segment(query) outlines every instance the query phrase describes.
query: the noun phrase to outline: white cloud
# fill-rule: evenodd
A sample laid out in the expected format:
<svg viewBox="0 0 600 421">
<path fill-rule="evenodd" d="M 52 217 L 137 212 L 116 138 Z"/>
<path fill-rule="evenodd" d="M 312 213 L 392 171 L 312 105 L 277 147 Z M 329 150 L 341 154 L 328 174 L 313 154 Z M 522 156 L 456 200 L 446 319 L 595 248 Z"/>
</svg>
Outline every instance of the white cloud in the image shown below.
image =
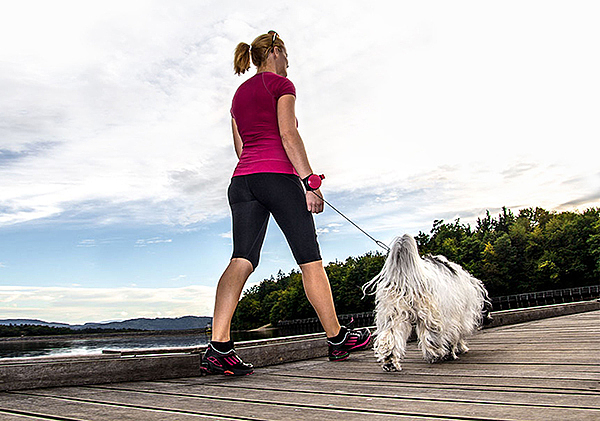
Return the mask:
<svg viewBox="0 0 600 421">
<path fill-rule="evenodd" d="M 5 225 L 47 218 L 82 219 L 105 225 L 126 221 L 184 226 L 229 215 L 224 192 L 235 163 L 227 115 L 233 91 L 242 80 L 231 73 L 232 51 L 238 41 L 248 41 L 275 22 L 290 51 L 290 78 L 297 84 L 300 127 L 315 168 L 327 173 L 325 194 L 348 190 L 397 189 L 456 188 L 457 200 L 433 202 L 440 209 L 486 207 L 501 202 L 555 207 L 596 193 L 599 180 L 583 178 L 595 165 L 594 153 L 579 153 L 595 146 L 599 130 L 593 122 L 599 110 L 595 99 L 600 93 L 599 58 L 586 52 L 597 49 L 598 30 L 592 18 L 596 5 L 584 2 L 570 7 L 545 3 L 542 16 L 535 2 L 525 5 L 510 3 L 501 8 L 470 2 L 417 5 L 407 2 L 370 6 L 355 1 L 344 4 L 313 2 L 270 4 L 269 13 L 257 13 L 254 5 L 182 1 L 170 7 L 158 2 L 99 3 L 38 3 L 32 16 L 30 5 L 15 3 L 1 19 L 0 34 L 15 40 L 5 48 L 0 73 L 0 110 L 5 118 L 0 128 L 0 225 Z M 580 179 L 573 190 L 550 188 L 565 176 Z M 498 177 L 506 172 L 516 178 L 508 190 Z M 530 164 L 542 171 L 534 178 L 526 178 Z M 434 174 L 447 180 L 432 186 L 430 176 Z M 502 194 L 490 197 L 498 185 Z"/>
<path fill-rule="evenodd" d="M 140 239 L 136 241 L 135 246 L 136 247 L 145 247 L 149 245 L 159 244 L 164 243 L 172 243 L 173 239 L 167 239 L 160 237 L 152 237 L 154 238 L 144 239 Z"/>
<path fill-rule="evenodd" d="M 96 240 L 94 239 L 83 239 L 85 240 L 81 240 L 78 244 L 77 247 L 96 247 Z"/>
<path fill-rule="evenodd" d="M 434 172 L 448 181 L 433 187 L 457 187 L 461 198 L 471 197 L 479 208 L 499 202 L 539 205 L 538 199 L 553 207 L 576 199 L 568 192 L 547 188 L 567 172 L 581 177 L 595 165 L 592 153 L 581 155 L 579 146 L 588 148 L 596 142 L 599 130 L 591 123 L 597 113 L 599 59 L 589 51 L 597 30 L 587 6 L 569 7 L 545 4 L 543 17 L 533 5 L 508 5 L 502 9 L 470 2 L 417 6 L 407 2 L 369 7 L 351 2 L 343 7 L 315 2 L 285 3 L 270 9 L 270 14 L 247 13 L 252 7 L 182 1 L 170 8 L 158 2 L 107 3 L 100 5 L 61 2 L 51 7 L 39 2 L 39 15 L 31 16 L 28 6 L 12 5 L 2 22 L 16 41 L 5 53 L 5 65 L 0 68 L 0 83 L 4 88 L 0 108 L 6 117 L 0 147 L 1 205 L 0 225 L 39 219 L 79 215 L 107 225 L 124 220 L 183 226 L 228 215 L 224 191 L 235 162 L 229 133 L 228 110 L 234 89 L 242 80 L 231 73 L 231 55 L 237 41 L 249 41 L 281 13 L 280 30 L 290 49 L 290 76 L 297 86 L 300 126 L 315 167 L 329 173 L 323 190 L 333 192 L 349 189 L 402 188 L 410 183 L 411 191 L 431 186 L 428 176 Z M 504 172 L 517 178 L 504 198 L 490 197 Z M 598 180 L 582 180 L 577 187 L 578 197 L 590 196 Z M 438 207 L 474 207 L 458 200 L 437 203 Z M 528 164 L 544 170 L 534 179 L 525 177 Z M 524 179 L 538 195 L 524 190 Z M 564 30 L 557 30 L 556 20 L 563 22 Z M 373 30 L 356 32 L 356 26 Z"/>
<path fill-rule="evenodd" d="M 102 12 L 59 3 L 55 10 L 47 12 L 57 20 L 45 18 L 64 30 L 49 32 L 43 43 L 61 46 L 63 54 L 52 54 L 27 37 L 22 42 L 29 55 L 25 57 L 16 49 L 5 53 L 11 65 L 0 72 L 0 83 L 14 88 L 5 90 L 0 105 L 6 119 L 3 125 L 0 148 L 12 157 L 0 171 L 0 177 L 7 182 L 0 187 L 3 199 L 0 223 L 7 224 L 60 216 L 83 203 L 93 202 L 95 213 L 117 213 L 104 222 L 110 223 L 123 218 L 171 224 L 190 224 L 225 212 L 221 193 L 215 194 L 214 187 L 226 184 L 225 172 L 233 168 L 234 158 L 227 153 L 231 147 L 226 125 L 228 104 L 236 80 L 232 76 L 213 72 L 216 67 L 230 67 L 230 49 L 223 48 L 223 38 L 210 28 L 219 23 L 203 13 L 204 23 L 177 8 L 169 9 L 165 19 L 158 4 L 128 9 L 112 3 Z M 202 188 L 186 193 L 182 181 L 170 175 L 185 172 L 196 175 L 196 182 Z M 53 146 L 35 154 L 28 152 L 40 137 Z M 34 33 L 45 26 L 34 27 L 35 20 L 23 20 L 25 30 Z M 78 19 L 62 21 L 59 13 L 67 11 Z M 79 41 L 64 44 L 62 35 Z M 67 51 L 78 58 L 67 61 L 64 55 Z M 188 3 L 190 11 L 198 8 Z"/>
<path fill-rule="evenodd" d="M 129 318 L 144 317 L 179 317 L 187 315 L 212 316 L 215 288 L 206 286 L 191 285 L 178 288 L 83 288 L 4 286 L 0 286 L 0 312 L 3 318 L 35 318 L 51 321 L 73 323 L 96 322 L 119 319 L 126 313 Z"/>
</svg>

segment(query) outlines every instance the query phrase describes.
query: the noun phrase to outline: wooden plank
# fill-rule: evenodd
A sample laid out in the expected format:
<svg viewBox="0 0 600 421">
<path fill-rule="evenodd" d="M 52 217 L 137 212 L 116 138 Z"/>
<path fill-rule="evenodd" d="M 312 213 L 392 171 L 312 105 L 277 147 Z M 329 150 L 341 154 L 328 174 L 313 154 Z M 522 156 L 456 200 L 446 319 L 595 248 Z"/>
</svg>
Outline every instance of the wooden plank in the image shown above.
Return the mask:
<svg viewBox="0 0 600 421">
<path fill-rule="evenodd" d="M 593 354 L 590 349 L 570 350 L 568 361 L 563 354 L 564 350 L 548 349 L 532 351 L 526 347 L 519 348 L 489 349 L 484 350 L 479 347 L 472 346 L 470 352 L 461 356 L 459 360 L 433 364 L 440 366 L 447 366 L 453 364 L 465 364 L 476 363 L 485 364 L 489 363 L 498 364 L 539 364 L 576 365 L 597 366 L 598 356 Z M 418 362 L 423 359 L 420 351 L 412 350 L 407 355 L 407 361 Z M 375 358 L 372 364 L 376 364 Z"/>
<path fill-rule="evenodd" d="M 542 350 L 546 347 L 550 350 L 565 348 L 591 350 L 600 348 L 600 344 L 591 340 L 577 340 L 577 337 L 569 337 L 558 335 L 551 336 L 555 341 L 542 340 L 526 335 L 522 336 L 504 337 L 491 337 L 484 342 L 478 339 L 473 339 L 467 340 L 470 349 L 477 349 L 477 345 L 484 349 L 489 348 L 498 349 L 507 348 L 526 349 L 526 347 Z M 590 337 L 600 335 L 600 331 L 598 334 L 594 333 L 590 333 Z"/>
<path fill-rule="evenodd" d="M 401 383 L 395 384 L 383 384 L 376 382 L 345 381 L 341 382 L 324 379 L 309 379 L 305 378 L 300 381 L 291 381 L 283 382 L 281 378 L 276 376 L 261 375 L 259 383 L 247 382 L 236 384 L 235 390 L 245 393 L 246 391 L 276 393 L 282 391 L 294 393 L 314 393 L 326 396 L 355 396 L 406 399 L 428 399 L 438 401 L 466 401 L 480 403 L 503 403 L 521 405 L 530 405 L 533 401 L 537 405 L 555 407 L 563 407 L 600 409 L 600 394 L 582 393 L 565 393 L 549 390 L 524 391 L 504 390 L 482 386 L 478 388 L 464 388 L 447 385 L 440 387 L 436 385 L 418 386 Z M 150 393 L 154 392 L 186 395 L 200 391 L 221 396 L 229 392 L 231 385 L 226 383 L 209 382 L 192 384 L 188 383 L 139 382 L 107 386 L 95 386 L 102 390 L 141 391 Z"/>
<path fill-rule="evenodd" d="M 279 372 L 274 375 L 282 377 L 281 382 L 295 381 L 301 382 L 307 379 L 322 380 L 328 380 L 335 383 L 341 380 L 360 382 L 372 382 L 388 386 L 398 384 L 416 385 L 420 387 L 456 387 L 479 390 L 484 387 L 499 390 L 531 391 L 552 390 L 564 393 L 580 393 L 599 394 L 599 384 L 597 380 L 564 379 L 548 379 L 541 377 L 530 378 L 526 377 L 494 377 L 472 376 L 442 375 L 403 374 L 401 378 L 396 379 L 384 373 L 380 375 L 354 375 L 350 372 L 347 376 L 340 375 L 330 376 L 325 374 L 321 376 L 315 375 L 309 377 L 291 372 Z"/>
<path fill-rule="evenodd" d="M 569 353 L 567 358 L 566 353 L 559 353 L 551 354 L 524 349 L 523 352 L 501 351 L 482 351 L 474 349 L 456 361 L 450 361 L 434 364 L 430 364 L 423 360 L 419 351 L 417 351 L 413 344 L 409 344 L 409 351 L 402 366 L 404 372 L 410 372 L 414 370 L 424 373 L 450 373 L 455 370 L 467 375 L 471 372 L 485 371 L 487 375 L 513 371 L 521 372 L 528 371 L 533 374 L 537 372 L 544 372 L 544 378 L 559 373 L 575 373 L 580 372 L 589 374 L 592 378 L 599 379 L 600 366 L 597 357 L 581 352 Z M 360 359 L 362 364 L 357 365 L 354 369 L 361 371 L 371 372 L 373 367 L 379 367 L 373 355 L 369 353 L 365 353 L 360 356 L 355 354 L 348 360 L 328 366 L 328 370 L 346 372 L 349 366 Z M 398 375 L 398 373 L 388 373 L 388 375 Z M 535 355 L 542 356 L 536 360 Z"/>
<path fill-rule="evenodd" d="M 574 315 L 574 319 L 563 324 L 559 324 L 560 318 L 553 319 L 541 320 L 524 324 L 498 327 L 493 329 L 488 329 L 483 331 L 501 332 L 520 331 L 524 332 L 531 331 L 540 331 L 540 326 L 544 326 L 544 330 L 555 331 L 576 332 L 577 326 L 584 322 L 591 330 L 597 330 L 597 326 L 588 324 L 593 323 L 593 319 L 588 318 L 580 319 L 576 317 L 579 315 Z M 563 316 L 567 318 L 572 316 Z"/>
<path fill-rule="evenodd" d="M 479 364 L 475 362 L 471 364 L 455 364 L 450 368 L 448 363 L 427 365 L 418 363 L 405 362 L 402 366 L 402 371 L 394 373 L 377 372 L 377 374 L 373 373 L 372 369 L 362 366 L 354 366 L 338 364 L 334 367 L 328 368 L 323 371 L 334 378 L 343 378 L 347 375 L 377 375 L 384 378 L 391 378 L 395 376 L 402 376 L 407 374 L 444 376 L 449 375 L 471 377 L 535 377 L 543 379 L 551 379 L 560 380 L 565 379 L 598 380 L 598 367 L 591 371 L 587 366 L 567 365 L 562 366 L 547 364 Z"/>
<path fill-rule="evenodd" d="M 49 387 L 60 385 L 75 385 L 108 383 L 121 381 L 150 380 L 160 377 L 165 378 L 173 378 L 194 376 L 198 374 L 198 367 L 200 363 L 200 356 L 191 354 L 187 355 L 162 356 L 130 357 L 122 358 L 118 357 L 77 359 L 44 360 L 36 362 L 28 362 L 24 364 L 3 364 L 0 368 L 0 391 Z"/>
<path fill-rule="evenodd" d="M 538 390 L 551 390 L 563 393 L 585 393 L 596 394 L 600 393 L 600 383 L 596 380 L 572 380 L 522 377 L 488 377 L 472 376 L 440 375 L 405 374 L 398 376 L 391 375 L 383 372 L 370 375 L 362 374 L 355 375 L 350 371 L 344 376 L 329 376 L 327 372 L 316 374 L 305 373 L 294 371 L 273 371 L 265 374 L 279 377 L 281 382 L 286 382 L 290 381 L 300 383 L 307 379 L 324 380 L 335 382 L 341 381 L 372 382 L 386 386 L 395 385 L 413 385 L 421 387 L 440 387 L 467 388 L 479 390 L 484 387 L 494 388 L 500 390 L 513 389 L 517 391 Z M 196 378 L 172 380 L 175 382 L 183 382 L 187 381 L 194 382 Z"/>
<path fill-rule="evenodd" d="M 321 407 L 293 400 L 289 402 L 246 399 L 242 397 L 226 398 L 215 396 L 175 396 L 150 393 L 121 392 L 105 390 L 101 393 L 91 388 L 81 387 L 79 388 L 61 388 L 22 392 L 10 392 L 12 399 L 8 400 L 8 406 L 34 407 L 41 413 L 73 413 L 80 406 L 78 419 L 93 420 L 165 420 L 189 420 L 191 416 L 218 419 L 285 421 L 296 420 L 338 420 L 351 417 L 361 419 L 387 420 L 408 419 L 419 421 L 424 420 L 441 420 L 445 418 L 426 417 L 378 408 L 339 408 L 329 404 Z M 105 415 L 103 419 L 97 415 L 107 409 L 120 410 L 124 413 L 117 415 Z M 16 402 L 20 397 L 22 402 Z"/>
<path fill-rule="evenodd" d="M 212 420 L 235 419 L 230 417 L 217 417 L 207 416 L 201 413 L 185 413 L 185 411 L 175 411 L 120 405 L 101 404 L 94 402 L 89 402 L 48 397 L 37 395 L 23 395 L 10 392 L 0 394 L 0 412 L 2 418 L 7 411 L 18 411 L 36 419 L 79 421 L 105 421 L 109 420 L 130 421 L 142 420 L 147 421 L 163 421 L 167 419 L 171 421 Z"/>
<path fill-rule="evenodd" d="M 475 351 L 463 356 L 457 361 L 450 361 L 433 364 L 428 363 L 417 354 L 404 360 L 402 365 L 403 371 L 396 373 L 384 373 L 370 351 L 368 351 L 360 355 L 354 354 L 348 360 L 327 365 L 326 371 L 346 373 L 350 371 L 376 373 L 389 377 L 398 376 L 416 371 L 422 374 L 433 374 L 450 375 L 459 374 L 468 376 L 473 375 L 479 376 L 484 375 L 508 375 L 512 372 L 520 374 L 516 377 L 521 377 L 524 369 L 533 372 L 543 372 L 543 378 L 552 378 L 555 374 L 557 378 L 565 378 L 564 374 L 558 377 L 558 373 L 576 373 L 581 372 L 589 374 L 588 378 L 595 380 L 599 379 L 598 371 L 600 364 L 592 362 L 572 362 L 563 355 L 563 359 L 553 363 L 547 362 L 525 361 L 529 358 L 523 357 L 523 361 L 519 361 L 520 357 L 515 356 L 514 360 L 506 359 L 500 362 L 496 361 L 494 356 Z M 288 367 L 311 370 L 312 364 L 303 365 L 299 364 Z M 313 360 L 315 364 L 328 361 L 325 359 Z M 482 374 L 478 369 L 487 370 L 487 374 Z"/>
<path fill-rule="evenodd" d="M 494 318 L 490 327 L 501 325 L 506 326 L 506 325 L 517 324 L 555 317 L 569 315 L 584 312 L 597 312 L 600 307 L 600 300 L 592 300 L 585 302 L 560 304 L 522 309 L 518 309 L 493 312 L 492 314 Z"/>
<path fill-rule="evenodd" d="M 334 363 L 329 363 L 322 371 L 333 376 L 340 375 L 366 374 L 378 376 L 382 378 L 393 378 L 407 374 L 468 376 L 500 377 L 508 376 L 513 377 L 536 377 L 560 379 L 571 378 L 579 379 L 596 380 L 600 378 L 600 366 L 591 364 L 545 363 L 531 363 L 507 361 L 503 363 L 491 362 L 480 362 L 475 358 L 468 360 L 465 356 L 461 360 L 430 364 L 423 360 L 405 360 L 402 365 L 402 371 L 394 373 L 383 372 L 373 357 L 369 355 L 367 359 L 358 360 L 357 355 L 352 355 L 350 360 Z M 310 366 L 300 366 L 297 370 L 312 370 Z M 314 374 L 318 375 L 318 370 Z"/>
<path fill-rule="evenodd" d="M 343 413 L 358 411 L 365 415 L 371 414 L 378 415 L 427 416 L 461 418 L 467 414 L 469 418 L 493 420 L 518 420 L 545 421 L 554 419 L 585 420 L 593 420 L 600 416 L 600 410 L 568 407 L 555 407 L 545 406 L 535 403 L 521 405 L 502 403 L 468 401 L 437 400 L 425 398 L 421 399 L 406 399 L 399 396 L 387 397 L 326 395 L 312 392 L 297 393 L 285 391 L 251 390 L 238 388 L 249 380 L 236 378 L 227 381 L 229 387 L 223 387 L 217 396 L 211 393 L 203 386 L 180 393 L 165 393 L 154 390 L 135 392 L 128 390 L 103 389 L 100 395 L 97 388 L 64 388 L 31 392 L 14 392 L 73 399 L 84 402 L 96 402 L 149 407 L 156 404 L 158 396 L 162 408 L 176 408 L 187 411 L 205 408 L 235 416 L 249 414 L 259 414 L 269 420 L 281 415 L 281 409 L 298 409 L 303 411 L 302 419 L 340 419 Z M 242 412 L 237 412 L 237 405 L 243 406 Z M 287 417 L 293 416 L 288 412 Z"/>
<path fill-rule="evenodd" d="M 545 329 L 541 332 L 539 328 L 535 330 L 501 331 L 497 332 L 491 332 L 489 337 L 492 341 L 497 338 L 499 338 L 516 341 L 525 337 L 537 342 L 549 342 L 547 337 L 559 337 L 574 341 L 576 340 L 580 340 L 584 342 L 592 343 L 594 335 L 599 332 L 595 330 L 589 330 L 590 337 L 582 337 L 581 332 L 575 332 L 560 330 Z"/>
<path fill-rule="evenodd" d="M 104 355 L 83 355 L 79 356 L 70 356 L 66 357 L 54 356 L 30 357 L 21 357 L 0 359 L 0 368 L 15 366 L 40 365 L 68 360 L 74 362 L 89 361 L 90 359 L 99 360 L 114 360 L 116 356 Z"/>
<path fill-rule="evenodd" d="M 28 415 L 24 414 L 11 413 L 0 410 L 0 420 L 5 421 L 26 421 L 45 420 L 49 420 L 49 418 L 45 417 L 41 417 Z"/>
</svg>

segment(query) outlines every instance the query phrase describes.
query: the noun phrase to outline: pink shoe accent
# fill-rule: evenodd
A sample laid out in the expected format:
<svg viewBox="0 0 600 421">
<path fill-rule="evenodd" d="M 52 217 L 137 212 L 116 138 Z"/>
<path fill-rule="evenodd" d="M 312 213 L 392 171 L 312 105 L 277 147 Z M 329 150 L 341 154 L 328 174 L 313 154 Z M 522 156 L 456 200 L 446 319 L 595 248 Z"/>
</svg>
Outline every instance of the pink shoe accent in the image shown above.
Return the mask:
<svg viewBox="0 0 600 421">
<path fill-rule="evenodd" d="M 206 359 L 215 365 L 219 367 L 222 367 L 222 365 L 218 360 L 217 358 L 213 357 L 209 357 Z"/>
<path fill-rule="evenodd" d="M 238 362 L 238 358 L 237 360 L 236 356 L 232 356 L 228 357 L 224 357 L 225 361 L 229 364 L 232 365 L 236 365 Z"/>
<path fill-rule="evenodd" d="M 353 349 L 361 347 L 365 345 L 370 341 L 371 337 L 370 333 L 366 340 L 362 343 L 357 345 L 351 346 L 350 350 L 351 349 Z M 354 339 L 355 342 L 356 340 L 356 338 L 352 338 Z"/>
</svg>

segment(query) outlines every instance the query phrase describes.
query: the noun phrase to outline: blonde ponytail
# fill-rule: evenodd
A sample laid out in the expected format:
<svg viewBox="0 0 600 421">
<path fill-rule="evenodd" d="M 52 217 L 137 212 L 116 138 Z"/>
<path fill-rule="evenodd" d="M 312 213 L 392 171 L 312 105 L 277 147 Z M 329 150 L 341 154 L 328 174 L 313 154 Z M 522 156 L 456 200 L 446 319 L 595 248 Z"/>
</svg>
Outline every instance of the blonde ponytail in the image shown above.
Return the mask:
<svg viewBox="0 0 600 421">
<path fill-rule="evenodd" d="M 237 75 L 241 75 L 250 69 L 250 50 L 251 46 L 241 41 L 237 46 L 235 51 L 234 58 L 234 71 Z"/>
</svg>

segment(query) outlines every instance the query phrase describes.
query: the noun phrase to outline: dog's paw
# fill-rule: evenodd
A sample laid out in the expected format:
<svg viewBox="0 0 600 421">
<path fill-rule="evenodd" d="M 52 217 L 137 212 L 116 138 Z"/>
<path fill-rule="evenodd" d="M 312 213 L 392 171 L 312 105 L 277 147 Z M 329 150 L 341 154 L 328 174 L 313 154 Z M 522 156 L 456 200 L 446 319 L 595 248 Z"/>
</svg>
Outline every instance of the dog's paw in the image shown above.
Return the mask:
<svg viewBox="0 0 600 421">
<path fill-rule="evenodd" d="M 488 311 L 486 311 L 483 316 L 482 319 L 482 326 L 487 326 L 491 325 L 494 321 L 494 319 Z"/>
<path fill-rule="evenodd" d="M 443 356 L 435 355 L 429 352 L 427 352 L 426 354 L 425 352 L 424 358 L 428 363 L 433 364 L 438 363 L 444 361 L 444 357 Z"/>
<path fill-rule="evenodd" d="M 456 356 L 465 354 L 469 352 L 469 349 L 465 340 L 461 338 L 452 348 L 452 352 L 451 352 L 456 358 L 453 359 L 459 359 Z"/>
<path fill-rule="evenodd" d="M 388 363 L 384 363 L 382 366 L 383 371 L 390 372 L 396 372 L 401 371 L 401 369 L 400 367 L 396 367 L 392 362 L 386 362 Z"/>
</svg>

